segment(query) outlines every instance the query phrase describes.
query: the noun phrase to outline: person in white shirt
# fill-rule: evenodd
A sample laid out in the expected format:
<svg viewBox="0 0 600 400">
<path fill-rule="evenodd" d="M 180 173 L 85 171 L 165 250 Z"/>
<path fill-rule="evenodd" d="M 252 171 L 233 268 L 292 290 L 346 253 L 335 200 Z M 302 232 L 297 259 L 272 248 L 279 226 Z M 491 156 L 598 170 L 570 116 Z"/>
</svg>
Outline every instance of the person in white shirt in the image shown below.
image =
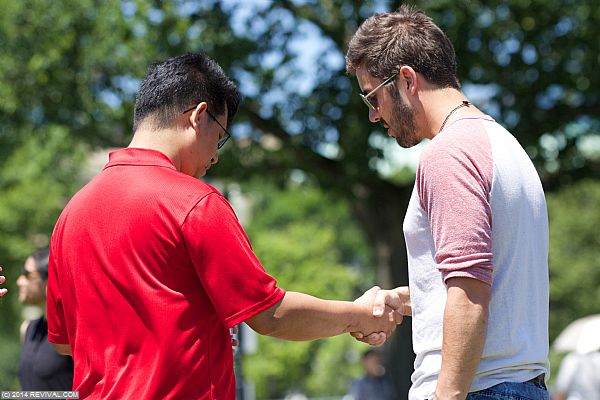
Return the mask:
<svg viewBox="0 0 600 400">
<path fill-rule="evenodd" d="M 444 32 L 425 14 L 414 7 L 403 5 L 395 12 L 374 15 L 363 22 L 351 39 L 346 57 L 347 71 L 356 75 L 371 122 L 381 123 L 401 147 L 411 147 L 425 139 L 431 140 L 419 160 L 415 184 L 403 225 L 408 257 L 410 300 L 412 305 L 413 343 L 416 359 L 409 399 L 549 399 L 544 377 L 548 375 L 548 224 L 545 197 L 540 179 L 526 152 L 509 132 L 470 102 L 463 93 L 457 75 L 454 48 Z M 384 304 L 401 308 L 407 288 L 381 292 L 374 313 Z"/>
<path fill-rule="evenodd" d="M 563 360 L 560 366 L 554 389 L 553 400 L 600 400 L 600 352 L 595 351 L 589 352 L 574 352 L 567 355 Z"/>
</svg>

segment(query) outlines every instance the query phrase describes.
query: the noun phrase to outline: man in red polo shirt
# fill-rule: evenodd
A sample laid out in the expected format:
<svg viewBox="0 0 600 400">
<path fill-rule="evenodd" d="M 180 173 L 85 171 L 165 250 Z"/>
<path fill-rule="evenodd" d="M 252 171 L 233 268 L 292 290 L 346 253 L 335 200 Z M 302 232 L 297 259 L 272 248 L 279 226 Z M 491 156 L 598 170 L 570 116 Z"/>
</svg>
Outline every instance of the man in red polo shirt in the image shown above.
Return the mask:
<svg viewBox="0 0 600 400">
<path fill-rule="evenodd" d="M 385 318 L 372 318 L 371 310 L 377 288 L 372 289 L 355 302 L 327 301 L 277 288 L 275 279 L 267 274 L 254 254 L 247 237 L 229 204 L 217 190 L 197 179 L 218 161 L 218 150 L 229 138 L 226 127 L 236 113 L 240 97 L 234 85 L 215 62 L 202 55 L 186 54 L 152 65 L 142 83 L 136 100 L 133 139 L 129 147 L 112 153 L 103 171 L 73 197 L 59 218 L 52 237 L 48 287 L 48 338 L 61 353 L 72 353 L 75 364 L 74 388 L 85 399 L 192 399 L 232 400 L 236 397 L 229 329 L 244 320 L 259 333 L 289 340 L 310 340 L 349 332 L 378 333 L 380 344 L 402 318 L 389 312 Z"/>
</svg>

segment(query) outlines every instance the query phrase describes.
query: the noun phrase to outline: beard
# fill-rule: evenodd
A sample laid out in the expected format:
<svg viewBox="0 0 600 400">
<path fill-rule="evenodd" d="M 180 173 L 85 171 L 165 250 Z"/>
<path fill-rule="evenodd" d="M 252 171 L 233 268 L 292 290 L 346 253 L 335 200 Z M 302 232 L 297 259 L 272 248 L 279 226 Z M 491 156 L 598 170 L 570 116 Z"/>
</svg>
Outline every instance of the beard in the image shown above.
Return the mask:
<svg viewBox="0 0 600 400">
<path fill-rule="evenodd" d="M 388 127 L 394 131 L 394 137 L 399 145 L 404 148 L 409 148 L 414 146 L 421 141 L 417 136 L 415 119 L 414 116 L 414 110 L 406 103 L 402 99 L 399 93 L 395 90 L 390 90 L 394 108 L 389 122 L 382 119 L 382 122 L 388 125 Z"/>
</svg>

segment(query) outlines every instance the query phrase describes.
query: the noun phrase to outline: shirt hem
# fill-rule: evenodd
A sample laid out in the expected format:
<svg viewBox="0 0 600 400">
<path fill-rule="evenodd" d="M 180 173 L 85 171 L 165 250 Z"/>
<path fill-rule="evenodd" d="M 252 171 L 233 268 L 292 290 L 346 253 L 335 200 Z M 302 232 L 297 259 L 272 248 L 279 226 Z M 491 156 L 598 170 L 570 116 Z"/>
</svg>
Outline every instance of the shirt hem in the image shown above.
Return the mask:
<svg viewBox="0 0 600 400">
<path fill-rule="evenodd" d="M 57 344 L 70 344 L 68 338 L 62 335 L 56 334 L 49 331 L 48 332 L 48 336 L 47 334 L 48 341 Z"/>
</svg>

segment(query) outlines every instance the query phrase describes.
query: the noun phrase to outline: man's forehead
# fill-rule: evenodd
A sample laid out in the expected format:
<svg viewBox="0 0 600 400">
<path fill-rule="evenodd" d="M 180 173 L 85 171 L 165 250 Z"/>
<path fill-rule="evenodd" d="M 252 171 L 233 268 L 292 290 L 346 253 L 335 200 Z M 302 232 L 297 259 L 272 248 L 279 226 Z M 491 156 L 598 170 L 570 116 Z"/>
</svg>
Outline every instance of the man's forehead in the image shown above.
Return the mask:
<svg viewBox="0 0 600 400">
<path fill-rule="evenodd" d="M 28 271 L 36 271 L 36 265 L 35 261 L 33 257 L 29 257 L 25 260 L 24 265 L 24 269 L 26 269 Z"/>
<path fill-rule="evenodd" d="M 360 67 L 356 69 L 356 75 L 358 82 L 360 88 L 363 94 L 366 94 L 372 90 L 376 85 L 377 78 L 375 78 L 369 73 L 365 67 Z"/>
</svg>

